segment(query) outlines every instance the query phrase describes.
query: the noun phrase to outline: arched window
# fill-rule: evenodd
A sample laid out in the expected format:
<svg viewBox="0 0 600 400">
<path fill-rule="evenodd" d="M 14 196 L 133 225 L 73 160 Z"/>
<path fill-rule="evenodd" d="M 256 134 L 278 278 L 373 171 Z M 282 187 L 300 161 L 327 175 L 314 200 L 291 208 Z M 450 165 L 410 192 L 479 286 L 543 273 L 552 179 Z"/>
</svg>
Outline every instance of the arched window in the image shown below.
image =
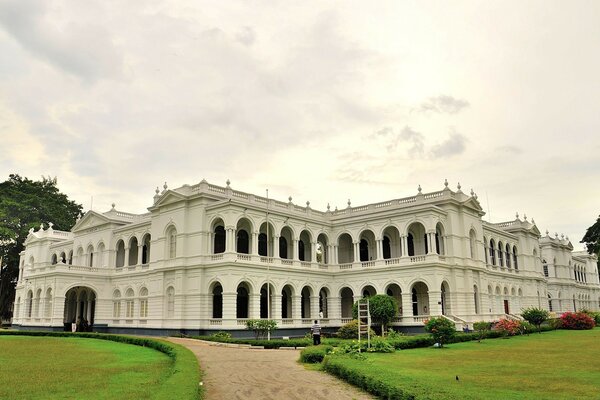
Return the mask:
<svg viewBox="0 0 600 400">
<path fill-rule="evenodd" d="M 301 261 L 305 261 L 305 245 L 303 240 L 299 240 L 298 243 L 298 259 Z"/>
<path fill-rule="evenodd" d="M 472 259 L 476 259 L 477 258 L 476 253 L 476 234 L 474 230 L 471 230 L 469 235 L 470 245 L 470 256 Z"/>
<path fill-rule="evenodd" d="M 548 265 L 545 259 L 544 261 L 543 259 L 542 263 L 543 269 L 543 273 L 545 277 L 549 277 L 549 274 Z"/>
<path fill-rule="evenodd" d="M 369 244 L 366 239 L 361 239 L 360 242 L 359 246 L 360 253 L 359 251 L 360 257 L 360 261 L 369 261 Z"/>
<path fill-rule="evenodd" d="M 473 286 L 474 294 L 474 302 L 475 314 L 479 314 L 479 295 L 477 285 L 475 285 Z"/>
<path fill-rule="evenodd" d="M 498 242 L 498 256 L 499 266 L 502 267 L 504 266 L 504 259 L 503 255 L 504 251 L 502 242 Z"/>
<path fill-rule="evenodd" d="M 412 234 L 410 233 L 409 233 L 407 238 L 408 254 L 409 256 L 413 256 L 415 255 L 414 244 L 414 239 Z"/>
<path fill-rule="evenodd" d="M 117 243 L 116 260 L 116 264 L 114 265 L 118 268 L 119 268 L 124 266 L 125 258 L 125 246 L 123 240 L 119 240 Z"/>
<path fill-rule="evenodd" d="M 237 244 L 236 249 L 237 253 L 248 254 L 249 254 L 249 237 L 248 233 L 244 230 L 243 229 L 237 231 Z"/>
<path fill-rule="evenodd" d="M 552 299 L 551 295 L 549 293 L 548 296 L 548 310 L 551 312 L 553 312 Z"/>
<path fill-rule="evenodd" d="M 176 227 L 171 227 L 168 232 L 167 235 L 168 251 L 167 253 L 169 258 L 172 259 L 176 257 L 177 251 L 177 232 L 175 228 Z"/>
<path fill-rule="evenodd" d="M 134 293 L 132 289 L 131 288 L 127 290 L 126 295 L 127 300 L 126 301 L 126 318 L 130 319 L 134 317 L 134 301 L 133 296 L 134 298 Z"/>
<path fill-rule="evenodd" d="M 166 312 L 167 318 L 173 318 L 175 313 L 175 291 L 173 287 L 172 286 L 167 289 L 166 294 L 166 298 L 167 302 L 166 306 Z"/>
<path fill-rule="evenodd" d="M 142 264 L 148 264 L 150 259 L 150 248 L 151 236 L 150 234 L 146 234 L 143 239 L 142 254 Z"/>
<path fill-rule="evenodd" d="M 517 250 L 516 246 L 513 246 L 513 262 L 515 270 L 518 270 L 518 263 L 517 254 Z"/>
<path fill-rule="evenodd" d="M 509 268 L 511 268 L 511 260 L 510 247 L 508 243 L 507 243 L 505 247 L 506 253 L 506 266 Z"/>
<path fill-rule="evenodd" d="M 140 298 L 140 318 L 147 318 L 148 314 L 148 292 L 147 288 L 143 287 L 140 290 L 139 294 Z"/>
<path fill-rule="evenodd" d="M 225 252 L 226 244 L 226 233 L 224 227 L 221 225 L 219 225 L 215 227 L 214 232 L 214 254 L 218 254 L 223 253 Z"/>
<path fill-rule="evenodd" d="M 258 241 L 259 239 L 259 250 L 259 255 L 262 256 L 267 256 L 267 237 L 265 233 L 260 233 L 259 236 Z"/>
<path fill-rule="evenodd" d="M 138 263 L 138 253 L 139 249 L 137 237 L 133 236 L 130 240 L 129 245 L 129 254 L 128 265 L 130 266 L 137 265 Z"/>
<path fill-rule="evenodd" d="M 73 264 L 73 252 L 71 249 L 69 252 L 68 264 L 71 265 Z"/>
<path fill-rule="evenodd" d="M 390 239 L 388 236 L 384 236 L 383 241 L 383 258 L 386 259 L 390 259 L 391 257 L 391 250 Z"/>
<path fill-rule="evenodd" d="M 289 258 L 288 257 L 287 253 L 288 245 L 286 237 L 280 236 L 279 241 L 279 252 L 280 258 L 285 259 Z"/>
<path fill-rule="evenodd" d="M 485 260 L 486 264 L 489 264 L 488 257 L 488 249 L 487 242 L 488 244 L 486 237 L 482 238 L 485 240 L 483 241 L 484 247 L 484 252 Z"/>
<path fill-rule="evenodd" d="M 222 318 L 223 310 L 223 299 L 222 295 L 223 293 L 223 289 L 220 283 L 216 283 L 213 288 L 212 293 L 212 318 L 219 319 L 217 318 Z"/>
<path fill-rule="evenodd" d="M 31 318 L 32 317 L 33 307 L 33 293 L 31 290 L 27 293 L 26 304 L 26 314 L 27 318 Z"/>
<path fill-rule="evenodd" d="M 44 317 L 49 318 L 52 316 L 52 289 L 48 288 L 46 292 L 45 307 Z"/>
<path fill-rule="evenodd" d="M 116 319 L 120 318 L 121 312 L 121 295 L 119 290 L 115 290 L 113 294 L 113 318 L 117 318 Z"/>
<path fill-rule="evenodd" d="M 495 250 L 495 243 L 493 239 L 491 239 L 489 245 L 489 252 L 491 263 L 492 265 L 496 265 Z"/>
<path fill-rule="evenodd" d="M 93 246 L 89 245 L 87 249 L 88 259 L 87 259 L 89 268 L 94 266 L 94 250 Z"/>
<path fill-rule="evenodd" d="M 51 263 L 52 265 L 56 265 L 57 263 L 57 255 L 55 254 L 53 254 L 51 258 Z"/>
<path fill-rule="evenodd" d="M 248 318 L 249 314 L 249 291 L 246 283 L 239 284 L 237 289 L 236 304 L 236 318 Z"/>
</svg>

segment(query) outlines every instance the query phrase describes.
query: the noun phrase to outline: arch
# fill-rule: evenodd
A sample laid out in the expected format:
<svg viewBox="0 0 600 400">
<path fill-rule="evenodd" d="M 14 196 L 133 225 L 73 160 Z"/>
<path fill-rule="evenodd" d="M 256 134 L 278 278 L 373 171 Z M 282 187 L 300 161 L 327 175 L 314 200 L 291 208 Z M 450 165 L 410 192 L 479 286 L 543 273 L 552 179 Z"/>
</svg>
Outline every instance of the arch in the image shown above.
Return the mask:
<svg viewBox="0 0 600 400">
<path fill-rule="evenodd" d="M 96 296 L 97 291 L 93 288 L 89 286 L 74 286 L 66 290 L 65 294 L 64 315 L 63 319 L 66 324 L 64 328 L 68 328 L 68 323 L 75 323 L 77 331 L 88 331 L 92 329 L 95 317 L 95 311 L 97 295 Z"/>
<path fill-rule="evenodd" d="M 368 229 L 364 229 L 359 235 L 359 258 L 361 262 L 370 261 L 376 259 L 377 257 L 376 243 L 375 236 L 372 230 Z"/>
<path fill-rule="evenodd" d="M 402 250 L 400 233 L 397 227 L 393 225 L 391 225 L 384 228 L 382 235 L 383 236 L 382 243 L 382 255 L 384 259 L 397 258 L 401 257 L 402 253 Z"/>
<path fill-rule="evenodd" d="M 27 292 L 26 299 L 25 312 L 26 318 L 30 318 L 32 317 L 33 309 L 33 292 L 34 291 L 30 290 Z"/>
<path fill-rule="evenodd" d="M 480 312 L 480 305 L 479 294 L 477 285 L 473 285 L 474 301 L 474 308 L 475 314 L 479 314 Z"/>
<path fill-rule="evenodd" d="M 242 281 L 237 285 L 236 292 L 236 318 L 249 318 L 249 310 L 250 302 L 249 300 L 251 291 L 251 287 L 248 282 Z"/>
<path fill-rule="evenodd" d="M 489 246 L 489 254 L 491 262 L 492 265 L 496 265 L 495 245 L 495 243 L 494 239 L 490 239 Z"/>
<path fill-rule="evenodd" d="M 269 221 L 268 230 L 266 221 L 261 224 L 259 231 L 259 236 L 258 249 L 259 255 L 264 256 L 272 257 L 274 249 L 274 242 L 275 230 L 273 225 Z M 268 241 L 267 238 L 267 232 L 268 234 Z"/>
<path fill-rule="evenodd" d="M 212 222 L 211 231 L 213 234 L 213 254 L 217 254 L 224 253 L 226 249 L 226 236 L 225 225 L 223 219 L 219 217 L 220 218 L 215 218 Z"/>
<path fill-rule="evenodd" d="M 58 262 L 58 258 L 56 254 L 52 254 L 51 261 L 51 263 L 52 265 L 56 265 Z"/>
<path fill-rule="evenodd" d="M 124 266 L 125 258 L 125 247 L 124 242 L 123 240 L 119 240 L 116 245 L 116 263 L 114 267 L 119 268 Z"/>
<path fill-rule="evenodd" d="M 129 266 L 136 265 L 137 265 L 138 261 L 138 240 L 136 236 L 132 236 L 129 241 L 129 251 L 128 264 Z"/>
<path fill-rule="evenodd" d="M 544 258 L 542 261 L 543 274 L 545 277 L 549 277 L 549 271 L 547 262 Z"/>
<path fill-rule="evenodd" d="M 45 298 L 45 300 L 44 305 L 45 303 L 44 315 L 46 318 L 50 318 L 52 316 L 53 312 L 53 303 L 52 288 L 47 288 Z"/>
<path fill-rule="evenodd" d="M 498 243 L 498 253 L 497 251 L 498 257 L 498 263 L 500 267 L 504 267 L 504 258 L 503 256 L 504 248 L 503 244 L 500 240 Z"/>
<path fill-rule="evenodd" d="M 101 241 L 97 246 L 97 255 L 96 266 L 99 267 L 104 267 L 105 247 L 104 242 Z"/>
<path fill-rule="evenodd" d="M 128 288 L 125 294 L 126 301 L 125 299 L 126 306 L 125 317 L 126 319 L 130 319 L 134 318 L 135 307 L 134 306 L 134 292 L 132 288 Z"/>
<path fill-rule="evenodd" d="M 471 259 L 477 259 L 477 249 L 476 245 L 477 241 L 476 237 L 476 233 L 474 229 L 471 229 L 469 233 L 470 254 Z"/>
<path fill-rule="evenodd" d="M 279 243 L 279 254 L 280 258 L 285 259 L 293 259 L 293 242 L 294 234 L 292 228 L 286 225 L 287 226 L 283 226 L 280 232 Z"/>
<path fill-rule="evenodd" d="M 510 269 L 512 265 L 511 259 L 510 246 L 508 243 L 506 243 L 505 248 L 506 262 L 506 266 Z"/>
<path fill-rule="evenodd" d="M 307 285 L 302 288 L 301 293 L 301 318 L 313 318 L 311 310 L 313 290 L 310 286 Z"/>
<path fill-rule="evenodd" d="M 391 283 L 385 288 L 385 293 L 389 296 L 393 297 L 396 301 L 397 305 L 397 311 L 396 315 L 401 316 L 403 312 L 402 307 L 402 290 L 400 286 L 396 283 Z"/>
<path fill-rule="evenodd" d="M 223 318 L 223 288 L 220 282 L 217 281 L 212 284 L 212 288 L 210 291 L 212 295 L 212 319 L 218 319 Z"/>
<path fill-rule="evenodd" d="M 143 236 L 142 243 L 142 264 L 144 265 L 149 264 L 150 258 L 151 237 L 151 233 L 147 233 Z"/>
<path fill-rule="evenodd" d="M 173 224 L 166 230 L 166 241 L 167 249 L 166 254 L 168 259 L 173 259 L 177 257 L 177 235 L 178 233 L 176 228 Z"/>
<path fill-rule="evenodd" d="M 94 265 L 94 247 L 90 244 L 89 246 L 88 244 L 86 255 L 87 253 L 87 261 L 86 265 L 90 267 L 93 267 Z"/>
<path fill-rule="evenodd" d="M 429 315 L 429 292 L 427 284 L 422 281 L 417 281 L 411 286 L 412 306 L 414 316 L 421 315 Z"/>
<path fill-rule="evenodd" d="M 166 296 L 165 295 L 166 316 L 168 318 L 174 318 L 175 314 L 175 290 L 173 286 L 169 286 L 166 290 L 165 292 Z"/>
<path fill-rule="evenodd" d="M 354 249 L 353 240 L 351 235 L 347 233 L 342 233 L 338 238 L 338 262 L 341 264 L 354 262 L 355 255 L 354 254 Z"/>
<path fill-rule="evenodd" d="M 260 318 L 272 318 L 273 312 L 273 298 L 275 290 L 272 284 L 268 285 L 269 290 L 267 292 L 267 283 L 265 283 L 261 286 L 260 295 Z M 266 302 L 268 297 L 268 303 Z"/>
<path fill-rule="evenodd" d="M 435 237 L 437 253 L 443 255 L 447 254 L 446 253 L 445 244 L 444 236 L 445 238 L 445 229 L 442 223 L 441 222 L 437 222 L 436 227 Z"/>
<path fill-rule="evenodd" d="M 517 270 L 518 270 L 518 264 L 517 251 L 517 247 L 515 246 L 513 246 L 513 259 L 514 269 Z"/>
<path fill-rule="evenodd" d="M 68 264 L 71 265 L 73 264 L 73 250 L 70 250 L 69 253 L 68 260 Z"/>
<path fill-rule="evenodd" d="M 363 298 L 375 296 L 377 293 L 376 289 L 371 285 L 364 285 L 360 292 Z"/>
<path fill-rule="evenodd" d="M 328 249 L 329 241 L 328 237 L 325 233 L 321 233 L 317 236 L 316 249 L 316 255 L 318 263 L 329 264 L 329 247 Z"/>
<path fill-rule="evenodd" d="M 299 238 L 298 247 L 298 259 L 301 261 L 312 261 L 312 237 L 309 231 L 305 229 L 301 231 Z"/>
<path fill-rule="evenodd" d="M 292 285 L 287 284 L 282 287 L 281 293 L 281 319 L 289 319 L 293 318 L 293 304 L 292 300 L 294 295 L 294 289 Z"/>
<path fill-rule="evenodd" d="M 354 298 L 352 289 L 348 287 L 344 287 L 340 289 L 341 307 L 341 318 L 352 318 L 353 314 L 352 309 L 354 302 Z"/>
<path fill-rule="evenodd" d="M 251 232 L 253 232 L 253 225 L 251 221 L 246 217 L 242 217 L 237 221 L 236 226 L 236 252 L 243 254 L 250 254 L 251 246 Z"/>
<path fill-rule="evenodd" d="M 38 288 L 36 292 L 35 299 L 35 304 L 34 317 L 39 318 L 42 316 L 41 304 L 42 296 L 42 289 Z"/>
<path fill-rule="evenodd" d="M 408 252 L 409 256 L 425 255 L 428 251 L 428 243 L 427 243 L 425 226 L 420 222 L 414 222 L 409 225 L 407 229 L 408 243 Z"/>
<path fill-rule="evenodd" d="M 329 318 L 328 313 L 328 301 L 330 290 L 326 287 L 322 287 L 319 291 L 319 310 L 320 316 L 321 314 L 323 318 Z"/>
</svg>

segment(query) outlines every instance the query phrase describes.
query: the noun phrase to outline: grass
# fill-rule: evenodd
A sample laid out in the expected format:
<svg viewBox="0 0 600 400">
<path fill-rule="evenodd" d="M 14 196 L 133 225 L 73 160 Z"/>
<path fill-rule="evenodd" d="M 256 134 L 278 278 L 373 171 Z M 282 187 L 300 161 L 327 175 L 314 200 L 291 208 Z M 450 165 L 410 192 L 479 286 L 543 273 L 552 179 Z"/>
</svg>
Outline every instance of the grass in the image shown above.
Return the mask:
<svg viewBox="0 0 600 400">
<path fill-rule="evenodd" d="M 485 340 L 481 343 L 471 342 L 453 344 L 443 349 L 425 348 L 398 351 L 392 354 L 366 354 L 367 359 L 362 361 L 348 356 L 329 356 L 326 360 L 325 369 L 360 384 L 377 388 L 379 383 L 397 389 L 396 393 L 412 394 L 418 399 L 536 399 L 598 399 L 600 391 L 600 329 L 584 331 L 569 331 L 563 330 L 502 339 Z"/>
<path fill-rule="evenodd" d="M 36 337 L 16 335 L 0 335 L 0 398 L 21 399 L 115 399 L 165 399 L 174 396 L 181 399 L 197 399 L 199 374 L 197 362 L 193 354 L 180 346 L 170 343 L 110 335 L 96 335 L 105 340 L 72 336 L 68 337 Z M 140 342 L 138 346 L 118 342 L 123 340 Z M 159 352 L 151 347 L 159 348 Z"/>
</svg>

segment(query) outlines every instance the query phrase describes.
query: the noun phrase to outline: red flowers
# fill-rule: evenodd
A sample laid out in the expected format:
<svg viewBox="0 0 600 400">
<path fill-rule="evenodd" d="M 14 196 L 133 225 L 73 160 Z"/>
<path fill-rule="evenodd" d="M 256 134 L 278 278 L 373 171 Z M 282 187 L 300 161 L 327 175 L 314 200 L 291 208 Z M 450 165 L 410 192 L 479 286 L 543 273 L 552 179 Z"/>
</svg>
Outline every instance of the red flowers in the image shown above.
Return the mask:
<svg viewBox="0 0 600 400">
<path fill-rule="evenodd" d="M 574 312 L 566 312 L 560 317 L 561 323 L 561 327 L 564 329 L 583 330 L 588 329 L 592 329 L 595 325 L 594 319 L 587 314 L 582 312 L 572 313 Z"/>
<path fill-rule="evenodd" d="M 503 336 L 513 336 L 519 332 L 520 327 L 520 323 L 517 321 L 505 319 L 500 319 L 494 326 L 495 329 L 502 332 Z"/>
</svg>

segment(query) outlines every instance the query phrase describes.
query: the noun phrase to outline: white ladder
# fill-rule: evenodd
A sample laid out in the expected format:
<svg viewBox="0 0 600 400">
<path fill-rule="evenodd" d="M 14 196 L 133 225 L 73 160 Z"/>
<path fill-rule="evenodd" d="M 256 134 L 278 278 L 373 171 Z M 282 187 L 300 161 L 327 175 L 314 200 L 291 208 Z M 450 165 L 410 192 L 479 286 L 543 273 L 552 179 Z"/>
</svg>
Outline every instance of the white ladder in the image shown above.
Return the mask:
<svg viewBox="0 0 600 400">
<path fill-rule="evenodd" d="M 358 333 L 359 353 L 361 348 L 360 344 L 361 340 L 361 335 L 362 337 L 366 336 L 367 340 L 367 348 L 370 348 L 370 335 L 371 319 L 369 305 L 369 298 L 363 298 L 358 301 Z"/>
</svg>

